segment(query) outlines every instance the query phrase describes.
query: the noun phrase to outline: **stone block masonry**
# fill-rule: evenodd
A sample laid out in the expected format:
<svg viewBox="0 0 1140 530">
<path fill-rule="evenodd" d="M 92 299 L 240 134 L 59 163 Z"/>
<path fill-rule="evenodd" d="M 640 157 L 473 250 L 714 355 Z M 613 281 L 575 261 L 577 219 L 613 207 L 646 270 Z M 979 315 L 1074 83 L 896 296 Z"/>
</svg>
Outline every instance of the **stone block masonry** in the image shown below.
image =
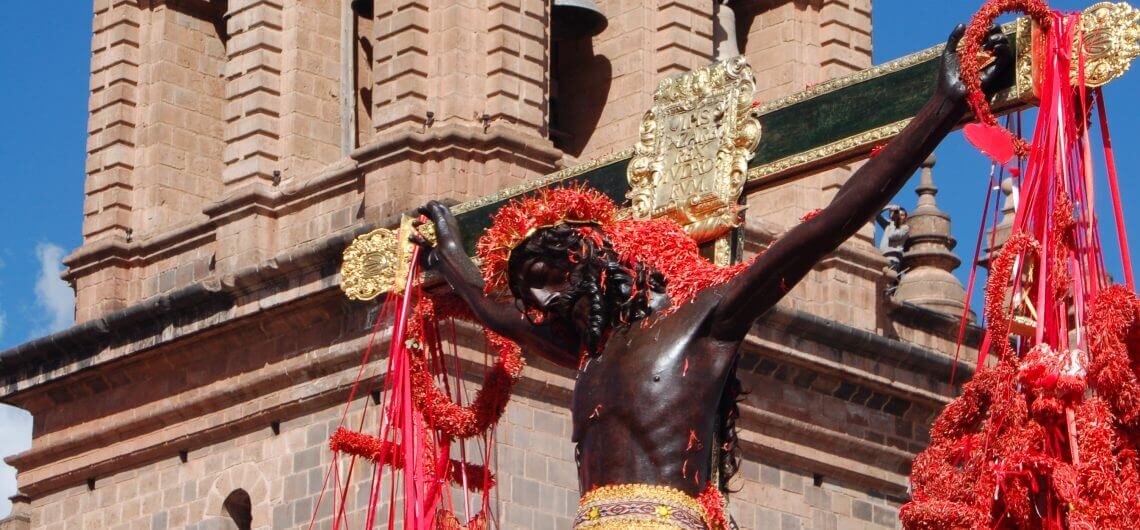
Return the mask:
<svg viewBox="0 0 1140 530">
<path fill-rule="evenodd" d="M 707 64 L 713 57 L 712 4 L 693 0 L 599 0 L 609 25 L 599 36 L 571 43 L 550 42 L 551 6 L 542 0 L 378 0 L 348 17 L 340 0 L 94 0 L 83 245 L 68 256 L 66 277 L 77 290 L 77 327 L 1 354 L 0 400 L 30 410 L 35 418 L 33 448 L 13 458 L 22 495 L 0 530 L 143 529 L 211 530 L 234 527 L 227 500 L 239 490 L 248 495 L 252 528 L 290 529 L 331 527 L 331 502 L 318 501 L 330 460 L 326 437 L 335 429 L 375 317 L 375 305 L 348 303 L 337 290 L 339 255 L 353 236 L 395 220 L 428 199 L 471 200 L 631 146 L 659 80 Z M 742 404 L 741 469 L 729 509 L 743 529 L 874 530 L 893 528 L 911 457 L 924 446 L 933 413 L 947 402 L 956 324 L 883 298 L 884 263 L 863 235 L 820 264 L 786 301 L 756 326 L 744 347 L 739 373 L 750 393 Z M 569 528 L 578 498 L 569 413 L 573 374 L 532 357 L 495 438 L 499 485 L 493 509 L 504 529 Z M 767 101 L 870 65 L 870 0 L 865 0 L 735 2 L 743 52 L 757 74 L 758 99 Z M 824 205 L 854 168 L 843 168 L 747 198 L 746 253 L 759 252 L 807 211 Z M 355 475 L 350 521 L 360 525 L 369 473 Z M 382 356 L 370 368 L 373 379 L 384 364 Z M 341 112 L 350 93 L 356 112 Z"/>
</svg>

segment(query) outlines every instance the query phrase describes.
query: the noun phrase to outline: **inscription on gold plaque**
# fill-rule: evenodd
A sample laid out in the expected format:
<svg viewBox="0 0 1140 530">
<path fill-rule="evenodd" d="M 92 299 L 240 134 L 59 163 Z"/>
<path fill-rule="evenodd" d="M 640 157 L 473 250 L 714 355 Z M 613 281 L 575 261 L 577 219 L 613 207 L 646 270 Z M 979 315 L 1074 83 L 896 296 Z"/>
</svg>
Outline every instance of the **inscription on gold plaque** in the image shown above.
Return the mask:
<svg viewBox="0 0 1140 530">
<path fill-rule="evenodd" d="M 738 224 L 737 204 L 747 173 L 747 164 L 760 139 L 760 126 L 753 113 L 752 99 L 755 85 L 750 68 L 741 56 L 660 82 L 654 97 L 654 107 L 643 117 L 639 139 L 627 173 L 631 189 L 627 196 L 631 199 L 630 215 L 638 219 L 667 216 L 679 222 L 697 240 L 706 241 L 717 237 Z"/>
<path fill-rule="evenodd" d="M 668 203 L 687 200 L 691 197 L 714 192 L 716 160 L 725 110 L 724 102 L 716 102 L 681 114 L 670 116 L 667 121 L 666 148 L 663 153 L 663 165 L 666 173 L 657 194 L 657 203 Z"/>
</svg>

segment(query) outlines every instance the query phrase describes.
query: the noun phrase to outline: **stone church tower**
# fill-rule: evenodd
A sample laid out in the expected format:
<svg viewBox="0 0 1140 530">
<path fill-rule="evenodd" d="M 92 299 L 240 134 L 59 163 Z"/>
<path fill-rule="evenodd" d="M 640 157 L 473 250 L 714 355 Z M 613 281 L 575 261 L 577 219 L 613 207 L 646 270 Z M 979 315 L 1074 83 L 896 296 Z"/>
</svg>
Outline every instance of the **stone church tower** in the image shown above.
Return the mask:
<svg viewBox="0 0 1140 530">
<path fill-rule="evenodd" d="M 66 279 L 76 288 L 76 325 L 0 354 L 0 400 L 33 413 L 33 448 L 8 460 L 19 471 L 13 516 L 0 523 L 0 530 L 308 528 L 329 462 L 328 435 L 336 427 L 376 314 L 372 305 L 348 302 L 338 290 L 340 253 L 354 236 L 397 219 L 429 198 L 468 200 L 630 147 L 659 79 L 706 65 L 714 59 L 714 0 L 596 1 L 607 22 L 600 34 L 554 41 L 556 11 L 549 0 L 94 0 L 83 244 L 66 259 Z M 898 505 L 906 499 L 909 461 L 926 445 L 929 422 L 949 400 L 956 319 L 928 308 L 893 301 L 883 294 L 891 279 L 867 229 L 828 258 L 756 327 L 744 346 L 740 375 L 746 388 L 740 434 L 745 460 L 729 510 L 743 529 L 894 529 Z M 578 496 L 567 410 L 574 374 L 532 358 L 497 434 L 498 499 L 494 509 L 503 529 L 568 529 Z M 758 99 L 766 102 L 870 65 L 871 0 L 740 0 L 731 2 L 739 48 L 757 74 Z M 843 167 L 748 197 L 747 252 L 757 252 L 810 210 L 823 206 L 851 171 Z M 314 528 L 331 527 L 327 498 Z"/>
</svg>

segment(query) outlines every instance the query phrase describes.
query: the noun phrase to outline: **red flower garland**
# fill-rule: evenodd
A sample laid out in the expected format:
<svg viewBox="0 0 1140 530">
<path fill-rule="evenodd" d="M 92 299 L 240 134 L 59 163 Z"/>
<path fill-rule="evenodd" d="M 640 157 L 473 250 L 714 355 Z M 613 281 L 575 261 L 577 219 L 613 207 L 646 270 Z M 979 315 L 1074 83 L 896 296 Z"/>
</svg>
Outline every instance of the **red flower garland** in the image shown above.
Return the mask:
<svg viewBox="0 0 1140 530">
<path fill-rule="evenodd" d="M 485 328 L 484 334 L 489 345 L 497 354 L 496 362 L 488 372 L 472 404 L 466 407 L 460 406 L 436 386 L 427 361 L 427 345 L 439 342 L 436 329 L 425 328 L 425 323 L 434 323 L 446 317 L 469 322 L 477 322 L 469 307 L 457 296 L 449 295 L 435 298 L 424 296 L 418 303 L 410 320 L 408 334 L 417 346 L 412 348 L 411 376 L 413 401 L 430 426 L 453 438 L 462 440 L 484 433 L 500 419 L 510 398 L 513 386 L 520 376 L 525 365 L 519 345 Z"/>
<path fill-rule="evenodd" d="M 990 277 L 985 288 L 984 313 L 991 337 L 1002 337 L 1003 339 L 995 341 L 999 359 L 1009 360 L 1016 355 L 1009 343 L 1004 337 L 1008 337 L 1011 318 L 1006 303 L 1006 295 L 1012 280 L 1014 264 L 1019 255 L 1024 255 L 1027 260 L 1039 255 L 1041 245 L 1025 232 L 1019 231 L 1012 234 L 992 263 Z"/>
<path fill-rule="evenodd" d="M 998 355 L 995 367 L 980 366 L 975 379 L 964 385 L 962 396 L 950 404 L 932 426 L 930 447 L 915 459 L 912 469 L 913 500 L 900 510 L 900 519 L 908 530 L 961 529 L 979 530 L 1096 529 L 1125 530 L 1140 522 L 1140 344 L 1134 341 L 1140 328 L 1140 302 L 1131 290 L 1118 286 L 1102 288 L 1102 271 L 1079 269 L 1082 259 L 1098 257 L 1099 243 L 1077 242 L 1074 206 L 1084 188 L 1067 179 L 1077 176 L 1057 161 L 1058 153 L 1078 151 L 1083 130 L 1077 126 L 1076 137 L 1039 132 L 1045 145 L 1036 146 L 1023 190 L 1034 190 L 1020 207 L 1016 231 L 994 260 L 986 290 L 985 312 L 991 349 Z M 1022 6 L 1043 26 L 1053 25 L 1046 44 L 1051 54 L 1069 51 L 1074 17 L 1052 19 L 1042 1 L 990 1 L 972 22 L 962 54 L 963 78 L 970 87 L 970 102 L 983 123 L 997 127 L 980 87 L 978 53 L 988 28 L 999 12 Z M 1011 313 L 1006 300 L 1010 285 L 1025 282 L 1037 300 L 1037 335 L 1022 337 L 1020 358 L 1009 342 Z M 1044 74 L 1059 108 L 1056 116 L 1046 114 L 1055 108 L 1043 109 L 1038 125 L 1052 132 L 1073 124 L 1068 64 L 1062 60 Z M 1021 271 L 1034 270 L 1034 278 L 1012 277 L 1016 258 L 1021 256 Z M 1088 348 L 1086 355 L 1065 338 L 1076 329 L 1076 346 Z M 1069 321 L 1070 308 L 1080 320 Z M 1053 129 L 1059 115 L 1063 124 Z M 1074 286 L 1075 274 L 1083 280 Z"/>
<path fill-rule="evenodd" d="M 380 465 L 389 465 L 396 469 L 403 469 L 404 465 L 399 444 L 369 435 L 339 427 L 330 438 L 329 446 L 332 451 L 356 455 Z M 466 482 L 467 488 L 472 491 L 484 491 L 496 486 L 494 475 L 488 472 L 484 466 L 462 462 L 455 459 L 450 459 L 448 478 L 451 484 L 461 486 Z M 434 459 L 425 459 L 427 470 L 430 474 L 434 474 L 435 470 L 433 465 Z"/>
<path fill-rule="evenodd" d="M 1140 305 L 1135 294 L 1120 286 L 1113 286 L 1102 291 L 1092 305 L 1088 335 L 1089 348 L 1092 360 L 1089 370 L 1089 380 L 1110 407 L 1113 413 L 1123 424 L 1135 429 L 1140 427 L 1140 358 L 1132 357 L 1125 341 L 1127 336 L 1140 321 Z"/>
<path fill-rule="evenodd" d="M 1000 15 L 1016 11 L 1024 12 L 1029 16 L 1042 28 L 1048 29 L 1052 22 L 1049 5 L 1042 0 L 990 0 L 973 17 L 963 37 L 959 56 L 961 71 L 961 77 L 968 91 L 968 101 L 980 123 L 997 128 L 997 119 L 982 88 L 981 72 L 984 58 L 988 56 L 983 49 L 989 30 Z M 1005 133 L 1009 136 L 1018 155 L 1026 155 L 1029 150 L 1029 144 L 1006 129 Z"/>
<path fill-rule="evenodd" d="M 711 482 L 708 482 L 703 490 L 699 495 L 697 500 L 703 507 L 709 520 L 707 522 L 711 530 L 728 530 L 730 527 L 724 509 L 725 503 L 723 495 L 719 488 Z"/>
</svg>

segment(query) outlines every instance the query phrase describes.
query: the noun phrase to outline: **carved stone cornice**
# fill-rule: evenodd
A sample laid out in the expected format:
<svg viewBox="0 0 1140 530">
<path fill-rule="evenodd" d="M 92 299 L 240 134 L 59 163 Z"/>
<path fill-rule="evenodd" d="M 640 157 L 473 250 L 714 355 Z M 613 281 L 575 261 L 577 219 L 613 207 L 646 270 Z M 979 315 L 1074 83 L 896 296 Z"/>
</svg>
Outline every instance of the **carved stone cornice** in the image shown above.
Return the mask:
<svg viewBox="0 0 1140 530">
<path fill-rule="evenodd" d="M 429 128 L 401 128 L 379 133 L 374 143 L 353 150 L 349 156 L 363 166 L 383 162 L 394 157 L 405 157 L 411 155 L 421 158 L 445 158 L 455 151 L 471 151 L 483 153 L 490 159 L 497 153 L 511 157 L 513 162 L 529 161 L 548 170 L 556 165 L 563 157 L 563 153 L 552 145 L 549 140 L 505 124 L 499 123 L 485 127 L 462 124 L 449 123 Z"/>
<path fill-rule="evenodd" d="M 72 283 L 78 278 L 105 267 L 137 267 L 160 257 L 187 253 L 213 242 L 218 225 L 233 217 L 253 213 L 277 216 L 294 208 L 320 200 L 328 195 L 345 192 L 347 187 L 355 186 L 363 174 L 356 163 L 349 159 L 309 178 L 292 181 L 276 187 L 261 182 L 251 183 L 234 190 L 221 199 L 204 207 L 202 218 L 153 235 L 140 234 L 130 241 L 120 235 L 85 243 L 64 259 L 64 279 Z"/>
</svg>

